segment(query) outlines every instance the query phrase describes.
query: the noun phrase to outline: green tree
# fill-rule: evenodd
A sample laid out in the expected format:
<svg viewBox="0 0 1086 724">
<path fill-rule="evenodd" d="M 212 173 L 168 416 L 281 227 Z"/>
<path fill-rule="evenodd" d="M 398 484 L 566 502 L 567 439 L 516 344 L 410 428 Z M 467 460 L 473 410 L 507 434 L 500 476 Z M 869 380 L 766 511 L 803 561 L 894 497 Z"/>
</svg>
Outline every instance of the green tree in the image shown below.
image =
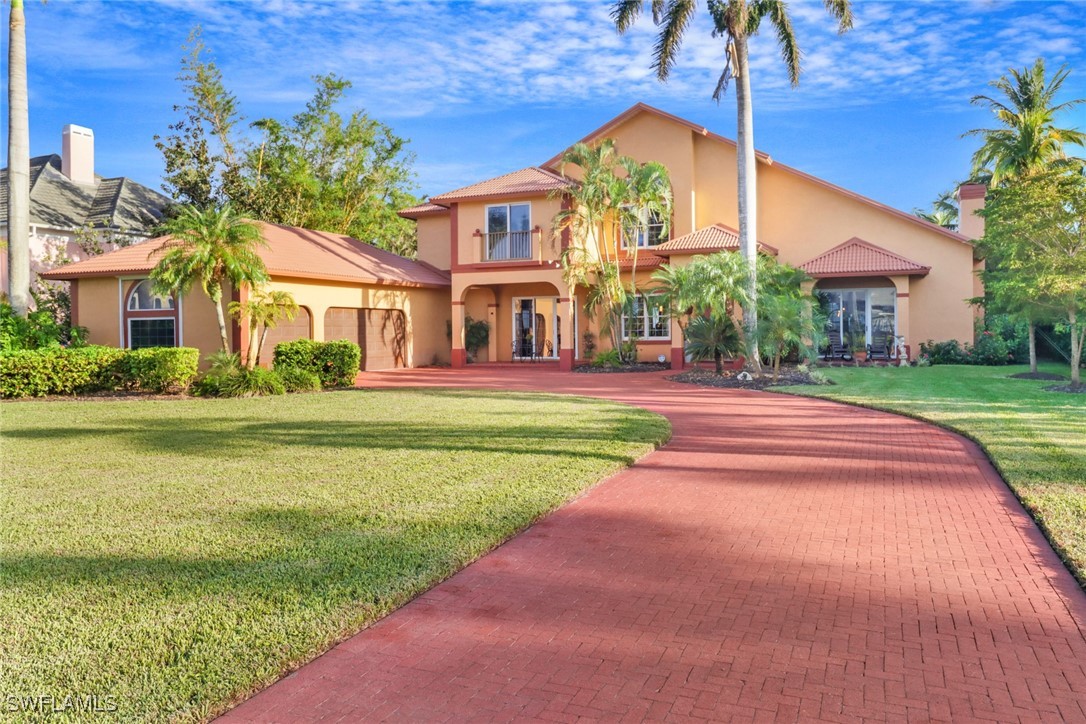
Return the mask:
<svg viewBox="0 0 1086 724">
<path fill-rule="evenodd" d="M 163 188 L 177 203 L 205 207 L 223 204 L 236 194 L 241 172 L 235 138 L 235 129 L 242 119 L 238 111 L 236 97 L 226 89 L 221 73 L 202 40 L 202 29 L 197 25 L 190 33 L 184 48 L 187 52 L 181 61 L 181 71 L 177 79 L 186 93 L 186 103 L 172 107 L 182 117 L 168 127 L 171 132 L 165 138 L 155 135 L 155 145 L 163 156 L 165 167 Z"/>
<path fill-rule="evenodd" d="M 420 200 L 411 193 L 414 175 L 411 169 L 413 155 L 406 151 L 407 141 L 395 135 L 391 128 L 357 110 L 345 118 L 336 110 L 351 82 L 332 75 L 314 77 L 317 91 L 304 110 L 285 123 L 265 117 L 252 125 L 264 134 L 260 143 L 249 149 L 244 162 L 244 189 L 237 201 L 256 218 L 277 223 L 345 234 L 402 255 L 414 255 L 416 246 L 413 223 L 396 215 L 398 209 L 416 204 Z"/>
<path fill-rule="evenodd" d="M 262 352 L 269 330 L 275 328 L 281 320 L 293 321 L 300 309 L 293 296 L 288 291 L 276 290 L 254 289 L 245 302 L 236 301 L 229 303 L 229 313 L 240 322 L 246 320 L 250 335 L 247 357 L 241 362 L 249 369 L 253 369 L 260 364 Z"/>
<path fill-rule="evenodd" d="M 1042 171 L 1017 177 L 1013 183 L 991 189 L 986 206 L 980 213 L 986 219 L 986 233 L 979 243 L 985 252 L 997 255 L 1001 260 L 1000 266 L 989 274 L 997 295 L 1004 295 L 1014 303 L 1029 299 L 1031 304 L 1049 309 L 1061 316 L 1070 330 L 1072 383 L 1079 386 L 1083 343 L 1086 336 L 1086 227 L 1086 176 L 1065 169 Z"/>
<path fill-rule="evenodd" d="M 810 298 L 792 293 L 788 290 L 783 290 L 777 293 L 763 293 L 758 300 L 761 310 L 759 329 L 761 348 L 772 360 L 774 383 L 778 380 L 781 359 L 794 349 L 799 351 L 802 357 L 812 357 L 818 348 L 817 335 L 822 326 L 813 311 L 814 305 Z"/>
<path fill-rule="evenodd" d="M 793 86 L 799 84 L 801 55 L 785 0 L 706 0 L 714 25 L 713 36 L 723 38 L 725 46 L 725 66 L 717 82 L 712 98 L 719 101 L 731 79 L 735 78 L 738 119 L 737 142 L 738 166 L 738 215 L 741 252 L 748 262 L 747 296 L 754 301 L 757 296 L 756 266 L 757 250 L 757 203 L 756 162 L 753 129 L 753 112 L 748 55 L 748 39 L 758 33 L 763 21 L 768 20 L 777 38 L 779 48 Z M 666 81 L 677 59 L 685 33 L 697 8 L 697 0 L 651 0 L 653 21 L 660 29 L 654 48 L 652 64 L 660 81 Z M 612 4 L 611 15 L 619 32 L 624 33 L 634 24 L 646 4 L 645 0 L 618 0 Z M 851 0 L 824 0 L 825 7 L 838 22 L 841 33 L 852 27 Z M 748 330 L 748 339 L 757 340 L 757 304 L 751 304 L 744 314 L 744 323 Z M 759 363 L 756 347 L 751 360 L 756 367 Z"/>
<path fill-rule="evenodd" d="M 150 275 L 158 292 L 181 297 L 198 284 L 215 307 L 223 351 L 230 352 L 222 301 L 224 284 L 228 283 L 237 288 L 242 285 L 256 286 L 267 281 L 268 277 L 257 247 L 266 246 L 258 226 L 239 216 L 229 204 L 222 207 L 201 209 L 191 205 L 182 206 L 178 213 L 164 224 L 164 230 L 169 236 L 166 242 L 151 255 L 160 257 Z"/>
<path fill-rule="evenodd" d="M 7 181 L 8 186 L 7 211 L 8 296 L 14 314 L 25 319 L 29 313 L 30 295 L 30 252 L 29 241 L 30 219 L 29 215 L 30 199 L 29 115 L 27 75 L 25 14 L 23 0 L 10 0 L 8 63 L 8 158 Z"/>
<path fill-rule="evenodd" d="M 691 318 L 684 330 L 684 352 L 696 360 L 713 359 L 716 373 L 723 374 L 723 359 L 738 354 L 743 346 L 736 324 L 730 316 L 715 317 L 698 315 Z"/>
<path fill-rule="evenodd" d="M 1014 69 L 989 84 L 1001 93 L 1002 98 L 985 95 L 973 96 L 971 104 L 988 107 L 1000 125 L 995 128 L 972 129 L 963 135 L 980 137 L 983 145 L 973 154 L 973 174 L 976 179 L 994 185 L 1000 185 L 1025 173 L 1034 172 L 1055 166 L 1081 167 L 1083 159 L 1067 156 L 1066 145 L 1086 145 L 1086 134 L 1076 129 L 1057 127 L 1056 115 L 1085 103 L 1086 99 L 1073 99 L 1056 105 L 1055 100 L 1070 72 L 1064 65 L 1048 80 L 1044 60 L 1039 57 L 1031 68 Z"/>
<path fill-rule="evenodd" d="M 578 166 L 581 176 L 580 183 L 555 193 L 567 201 L 551 222 L 554 234 L 570 233 L 571 243 L 562 253 L 563 278 L 571 289 L 588 288 L 586 313 L 592 315 L 598 308 L 604 312 L 600 331 L 610 336 L 613 349 L 623 355 L 621 313 L 636 292 L 636 237 L 645 217 L 656 216 L 666 225 L 670 223 L 672 200 L 670 179 L 666 167 L 656 162 L 641 164 L 629 157 L 619 155 L 613 139 L 605 138 L 593 145 L 578 142 L 561 156 L 561 171 L 565 172 L 567 165 Z M 629 289 L 622 281 L 618 263 L 621 258 L 621 241 L 624 232 L 634 242 L 629 249 L 634 254 L 634 266 Z"/>
<path fill-rule="evenodd" d="M 955 191 L 952 189 L 941 193 L 932 203 L 931 209 L 927 211 L 917 208 L 912 211 L 914 215 L 928 222 L 953 231 L 957 231 L 959 212 Z"/>
</svg>

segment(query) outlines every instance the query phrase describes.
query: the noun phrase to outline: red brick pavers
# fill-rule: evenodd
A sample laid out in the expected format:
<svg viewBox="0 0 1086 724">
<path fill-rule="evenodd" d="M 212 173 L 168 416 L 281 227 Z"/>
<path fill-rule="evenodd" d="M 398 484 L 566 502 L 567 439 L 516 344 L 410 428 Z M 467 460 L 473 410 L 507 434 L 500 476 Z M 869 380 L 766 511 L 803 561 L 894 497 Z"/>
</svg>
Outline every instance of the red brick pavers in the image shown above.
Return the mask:
<svg viewBox="0 0 1086 724">
<path fill-rule="evenodd" d="M 579 375 L 526 366 L 367 374 L 365 385 L 490 387 L 590 394 L 636 404 L 666 415 L 674 424 L 671 442 L 397 611 L 244 703 L 224 717 L 228 721 L 691 719 L 802 721 L 907 720 L 1086 721 L 1086 597 L 983 455 L 969 441 L 922 422 L 827 402 L 753 392 L 708 390 L 666 382 L 661 375 Z"/>
</svg>

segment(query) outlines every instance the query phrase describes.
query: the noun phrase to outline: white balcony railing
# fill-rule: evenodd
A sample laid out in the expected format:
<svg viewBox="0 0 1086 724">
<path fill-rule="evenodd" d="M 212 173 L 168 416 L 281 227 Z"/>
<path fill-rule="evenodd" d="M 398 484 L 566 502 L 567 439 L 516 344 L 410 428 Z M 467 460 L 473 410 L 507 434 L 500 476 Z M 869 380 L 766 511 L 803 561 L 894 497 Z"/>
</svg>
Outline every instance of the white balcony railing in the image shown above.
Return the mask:
<svg viewBox="0 0 1086 724">
<path fill-rule="evenodd" d="M 497 261 L 526 260 L 532 258 L 532 237 L 533 231 L 506 231 L 500 232 L 479 233 L 482 239 L 482 257 L 484 261 Z"/>
</svg>

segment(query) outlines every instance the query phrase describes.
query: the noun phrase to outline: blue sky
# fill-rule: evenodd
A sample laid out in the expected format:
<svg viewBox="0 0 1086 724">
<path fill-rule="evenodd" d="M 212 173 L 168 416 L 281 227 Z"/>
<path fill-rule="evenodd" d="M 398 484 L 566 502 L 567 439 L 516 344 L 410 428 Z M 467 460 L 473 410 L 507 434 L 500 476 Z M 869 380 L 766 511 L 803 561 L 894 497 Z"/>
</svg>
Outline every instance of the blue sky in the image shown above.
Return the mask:
<svg viewBox="0 0 1086 724">
<path fill-rule="evenodd" d="M 177 77 L 182 43 L 197 23 L 248 120 L 294 115 L 311 95 L 313 74 L 335 72 L 353 81 L 348 107 L 362 108 L 411 141 L 420 194 L 434 194 L 545 160 L 639 100 L 734 137 L 737 113 L 731 91 L 719 106 L 709 98 L 724 57 L 722 41 L 710 37 L 708 13 L 700 9 L 671 80 L 661 85 L 649 69 L 654 26 L 647 17 L 625 36 L 617 36 L 607 13 L 610 2 L 437 2 L 378 0 L 349 2 L 175 0 L 88 2 L 52 0 L 46 4 L 27 2 L 32 155 L 59 152 L 62 126 L 71 122 L 95 129 L 97 171 L 105 176 L 126 175 L 158 189 L 163 165 L 151 139 L 175 118 L 172 105 L 183 101 Z M 752 44 L 756 144 L 775 159 L 902 209 L 922 206 L 966 174 L 975 140 L 959 138 L 964 130 L 989 124 L 984 112 L 967 102 L 1009 67 L 1023 67 L 1042 55 L 1053 68 L 1065 63 L 1073 69 L 1063 97 L 1086 97 L 1086 2 L 984 0 L 855 2 L 856 28 L 840 37 L 818 1 L 796 0 L 790 6 L 805 59 L 800 88 L 790 89 L 772 35 L 758 36 Z M 1086 108 L 1064 116 L 1063 122 L 1086 129 Z"/>
</svg>

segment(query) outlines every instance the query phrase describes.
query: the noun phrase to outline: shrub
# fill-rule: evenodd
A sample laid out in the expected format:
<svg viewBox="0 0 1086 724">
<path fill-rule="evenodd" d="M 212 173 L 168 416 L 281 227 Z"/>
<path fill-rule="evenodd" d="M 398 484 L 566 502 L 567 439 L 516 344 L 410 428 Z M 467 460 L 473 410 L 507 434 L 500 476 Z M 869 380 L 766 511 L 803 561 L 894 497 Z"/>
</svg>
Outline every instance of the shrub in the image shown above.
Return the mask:
<svg viewBox="0 0 1086 724">
<path fill-rule="evenodd" d="M 287 392 L 283 381 L 277 372 L 259 367 L 251 369 L 243 369 L 234 374 L 223 377 L 219 386 L 219 396 L 228 397 L 246 397 L 276 395 L 282 395 Z"/>
<path fill-rule="evenodd" d="M 618 367 L 622 365 L 622 359 L 618 350 L 611 349 L 598 352 L 591 362 L 591 366 L 600 368 L 605 367 Z"/>
<path fill-rule="evenodd" d="M 49 312 L 42 309 L 31 311 L 25 319 L 15 314 L 9 303 L 0 303 L 0 351 L 6 352 L 10 351 L 55 348 L 66 344 L 83 345 L 85 329 L 78 327 L 73 329 L 59 324 Z"/>
<path fill-rule="evenodd" d="M 286 391 L 291 393 L 304 392 L 312 392 L 321 390 L 321 383 L 317 374 L 311 371 L 292 367 L 280 367 L 275 370 L 279 375 L 285 387 Z"/>
<path fill-rule="evenodd" d="M 118 370 L 121 384 L 125 389 L 161 393 L 180 392 L 186 390 L 196 377 L 199 359 L 199 350 L 192 348 L 153 347 L 126 351 L 118 363 Z"/>
<path fill-rule="evenodd" d="M 956 339 L 937 343 L 929 340 L 920 344 L 920 355 L 928 359 L 932 365 L 945 364 L 968 364 L 968 358 L 960 343 Z"/>
<path fill-rule="evenodd" d="M 13 398 L 52 395 L 64 395 L 115 388 L 118 362 L 125 354 L 124 350 L 109 347 L 89 346 L 80 348 L 53 347 L 35 350 L 23 350 L 0 353 L 0 397 Z"/>
<path fill-rule="evenodd" d="M 1012 361 L 1008 343 L 1002 338 L 993 332 L 986 330 L 978 335 L 976 344 L 971 347 L 967 347 L 967 354 L 970 364 L 983 365 L 1006 365 Z"/>
<path fill-rule="evenodd" d="M 323 387 L 351 386 L 361 366 L 361 351 L 358 345 L 345 340 L 326 342 L 319 342 L 312 340 L 302 339 L 278 344 L 274 350 L 273 365 L 275 369 L 290 367 L 310 371 L 317 374 Z"/>
</svg>

